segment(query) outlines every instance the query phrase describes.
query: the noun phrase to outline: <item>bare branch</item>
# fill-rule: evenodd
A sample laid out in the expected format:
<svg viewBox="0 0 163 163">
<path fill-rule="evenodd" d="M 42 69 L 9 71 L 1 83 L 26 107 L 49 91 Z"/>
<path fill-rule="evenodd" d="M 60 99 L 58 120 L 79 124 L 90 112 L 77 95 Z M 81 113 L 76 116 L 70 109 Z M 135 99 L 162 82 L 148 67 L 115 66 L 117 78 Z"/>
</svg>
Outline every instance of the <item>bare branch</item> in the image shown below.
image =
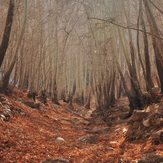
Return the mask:
<svg viewBox="0 0 163 163">
<path fill-rule="evenodd" d="M 144 30 L 132 27 L 122 25 L 115 22 L 116 21 L 112 19 L 108 20 L 110 19 L 105 20 L 107 19 L 98 18 L 94 18 L 91 17 L 87 19 L 93 20 L 97 20 L 111 24 L 119 27 L 125 29 L 129 29 L 142 32 L 143 33 L 147 33 L 147 34 L 155 37 L 159 39 L 163 40 L 163 37 L 161 37 L 157 35 L 150 33 L 152 32 L 144 31 Z"/>
</svg>

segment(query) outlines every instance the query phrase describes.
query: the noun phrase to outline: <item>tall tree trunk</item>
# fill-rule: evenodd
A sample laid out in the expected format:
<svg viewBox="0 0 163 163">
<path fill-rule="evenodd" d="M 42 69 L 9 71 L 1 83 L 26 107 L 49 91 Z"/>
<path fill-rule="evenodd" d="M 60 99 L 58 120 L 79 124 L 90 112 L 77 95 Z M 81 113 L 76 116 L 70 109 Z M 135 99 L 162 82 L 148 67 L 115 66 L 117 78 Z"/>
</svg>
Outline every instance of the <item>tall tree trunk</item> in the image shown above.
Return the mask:
<svg viewBox="0 0 163 163">
<path fill-rule="evenodd" d="M 24 0 L 25 9 L 24 12 L 24 20 L 20 35 L 16 48 L 13 61 L 12 61 L 10 66 L 9 67 L 7 71 L 4 75 L 2 86 L 2 90 L 4 91 L 7 90 L 9 83 L 10 76 L 12 72 L 12 70 L 13 70 L 18 57 L 18 51 L 20 50 L 20 46 L 24 35 L 26 22 L 27 18 L 27 0 Z"/>
<path fill-rule="evenodd" d="M 144 40 L 144 49 L 145 59 L 146 73 L 146 83 L 147 91 L 150 91 L 154 86 L 151 75 L 151 66 L 149 54 L 149 48 L 148 39 L 146 31 L 145 23 L 143 17 L 142 18 L 142 25 L 144 32 L 145 30 L 144 34 L 144 38 L 143 36 Z"/>
<path fill-rule="evenodd" d="M 161 41 L 158 37 L 157 39 L 156 36 L 160 36 L 161 35 L 157 25 L 156 21 L 154 17 L 148 1 L 149 0 L 143 0 L 145 8 L 148 21 L 150 25 L 150 28 L 152 35 L 153 46 L 155 54 L 156 64 L 158 72 L 158 74 L 160 81 L 161 87 L 161 91 L 163 94 L 163 44 L 162 39 Z"/>
<path fill-rule="evenodd" d="M 5 28 L 3 35 L 2 42 L 0 46 L 0 67 L 1 67 L 6 53 L 9 43 L 10 36 L 13 22 L 14 10 L 14 0 L 10 0 L 8 11 L 7 17 L 6 21 Z"/>
<path fill-rule="evenodd" d="M 140 0 L 139 5 L 139 13 L 137 23 L 137 30 L 138 28 L 137 33 L 137 46 L 138 56 L 140 63 L 140 64 L 142 68 L 144 79 L 146 78 L 146 73 L 145 69 L 141 55 L 140 48 L 140 36 L 139 38 L 140 34 L 140 30 L 139 32 L 140 26 L 140 22 L 142 14 L 142 1 Z"/>
</svg>

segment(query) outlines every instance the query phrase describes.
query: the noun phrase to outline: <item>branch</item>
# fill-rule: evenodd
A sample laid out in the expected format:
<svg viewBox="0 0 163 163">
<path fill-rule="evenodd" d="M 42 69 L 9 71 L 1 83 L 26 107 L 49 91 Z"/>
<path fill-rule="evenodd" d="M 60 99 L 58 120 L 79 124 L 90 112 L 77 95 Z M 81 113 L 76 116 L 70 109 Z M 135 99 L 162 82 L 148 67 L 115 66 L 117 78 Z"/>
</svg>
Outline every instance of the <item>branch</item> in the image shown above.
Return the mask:
<svg viewBox="0 0 163 163">
<path fill-rule="evenodd" d="M 145 31 L 141 29 L 139 29 L 132 27 L 126 26 L 116 23 L 114 19 L 112 19 L 108 20 L 110 19 L 105 20 L 107 19 L 98 18 L 94 18 L 91 17 L 87 19 L 93 20 L 97 20 L 105 22 L 119 27 L 125 29 L 129 29 L 142 32 L 142 33 L 146 33 L 147 34 L 155 37 L 159 39 L 163 40 L 163 37 L 161 37 L 158 35 L 153 34 L 150 32 Z"/>
<path fill-rule="evenodd" d="M 152 0 L 149 0 L 150 3 L 162 14 L 163 14 L 163 11 L 158 7 L 157 6 Z"/>
</svg>

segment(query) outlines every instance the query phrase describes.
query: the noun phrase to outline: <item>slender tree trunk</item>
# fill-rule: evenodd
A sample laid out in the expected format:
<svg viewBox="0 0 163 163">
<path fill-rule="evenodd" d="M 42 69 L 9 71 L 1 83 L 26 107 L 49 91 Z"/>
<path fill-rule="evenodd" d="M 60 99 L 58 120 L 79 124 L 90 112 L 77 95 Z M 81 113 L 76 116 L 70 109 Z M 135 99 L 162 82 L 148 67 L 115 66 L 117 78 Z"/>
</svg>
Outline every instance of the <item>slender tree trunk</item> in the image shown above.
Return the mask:
<svg viewBox="0 0 163 163">
<path fill-rule="evenodd" d="M 141 55 L 140 48 L 140 36 L 139 38 L 140 34 L 140 30 L 139 32 L 140 24 L 140 20 L 142 19 L 140 19 L 142 15 L 142 1 L 140 0 L 139 5 L 139 13 L 137 23 L 137 30 L 138 28 L 137 33 L 137 47 L 139 60 L 141 65 L 144 77 L 145 79 L 146 77 L 146 73 L 145 69 Z"/>
<path fill-rule="evenodd" d="M 115 68 L 113 68 L 113 73 L 111 85 L 110 92 L 110 96 L 108 102 L 109 100 L 109 105 L 111 105 L 115 104 L 115 99 L 116 101 L 115 96 L 115 81 L 116 75 Z"/>
<path fill-rule="evenodd" d="M 151 66 L 149 54 L 149 48 L 148 39 L 146 31 L 145 22 L 144 24 L 143 16 L 142 19 L 142 25 L 144 32 L 145 30 L 144 34 L 144 38 L 143 36 L 144 40 L 144 49 L 145 59 L 146 73 L 146 80 L 145 78 L 146 82 L 147 91 L 150 91 L 154 86 L 151 75 Z"/>
</svg>

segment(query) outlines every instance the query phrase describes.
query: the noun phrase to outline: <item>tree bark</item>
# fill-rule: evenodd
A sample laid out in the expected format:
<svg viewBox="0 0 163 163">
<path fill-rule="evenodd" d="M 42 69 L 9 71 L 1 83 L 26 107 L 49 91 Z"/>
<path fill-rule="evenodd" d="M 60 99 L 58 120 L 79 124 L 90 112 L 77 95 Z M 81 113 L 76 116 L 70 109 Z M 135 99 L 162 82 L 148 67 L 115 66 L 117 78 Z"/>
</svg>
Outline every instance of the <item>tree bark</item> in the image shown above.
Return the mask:
<svg viewBox="0 0 163 163">
<path fill-rule="evenodd" d="M 145 78 L 146 82 L 147 91 L 150 91 L 154 86 L 151 75 L 151 66 L 149 52 L 149 47 L 147 34 L 148 33 L 144 32 L 144 49 L 145 59 L 146 73 L 146 80 Z M 144 31 L 146 31 L 145 23 L 144 22 L 143 17 L 142 20 L 142 26 Z"/>
<path fill-rule="evenodd" d="M 1 67 L 6 53 L 9 43 L 10 36 L 13 22 L 14 12 L 14 0 L 10 0 L 8 11 L 7 17 L 6 21 L 5 28 L 3 35 L 2 42 L 0 46 L 0 67 Z"/>
<path fill-rule="evenodd" d="M 153 36 L 155 35 L 159 36 L 161 35 L 159 30 L 155 19 L 152 12 L 148 1 L 147 0 L 143 0 L 145 8 L 148 21 L 150 25 L 150 29 L 152 34 L 153 32 L 152 38 L 154 51 L 155 53 L 156 64 L 159 78 L 160 79 L 161 89 L 162 94 L 163 92 L 163 45 L 162 40 L 161 40 Z"/>
</svg>

